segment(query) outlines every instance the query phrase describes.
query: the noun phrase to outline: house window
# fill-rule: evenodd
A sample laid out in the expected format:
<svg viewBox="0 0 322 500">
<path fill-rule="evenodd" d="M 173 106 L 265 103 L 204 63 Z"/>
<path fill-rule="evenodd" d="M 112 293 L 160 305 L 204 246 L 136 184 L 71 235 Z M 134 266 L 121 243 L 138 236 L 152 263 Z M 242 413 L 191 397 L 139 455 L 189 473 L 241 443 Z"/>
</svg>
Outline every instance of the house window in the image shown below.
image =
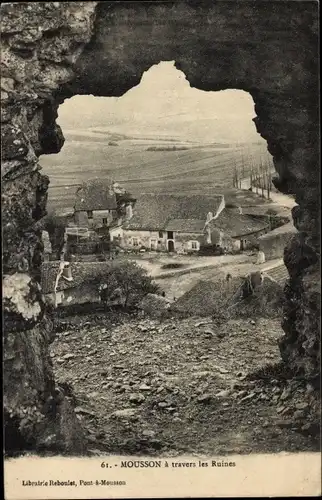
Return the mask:
<svg viewBox="0 0 322 500">
<path fill-rule="evenodd" d="M 199 250 L 199 242 L 197 241 L 191 241 L 191 248 L 194 250 Z"/>
<path fill-rule="evenodd" d="M 105 226 L 107 223 L 107 218 L 103 218 L 102 221 Z"/>
<path fill-rule="evenodd" d="M 138 246 L 139 244 L 138 238 L 134 238 L 133 236 L 132 241 L 132 245 L 134 246 Z"/>
<path fill-rule="evenodd" d="M 93 211 L 90 210 L 88 211 L 87 212 L 88 219 L 93 219 Z"/>
<path fill-rule="evenodd" d="M 174 239 L 173 232 L 174 231 L 168 231 L 167 236 L 168 234 L 168 239 Z"/>
<path fill-rule="evenodd" d="M 163 232 L 161 231 L 159 231 L 159 238 L 163 238 Z"/>
</svg>

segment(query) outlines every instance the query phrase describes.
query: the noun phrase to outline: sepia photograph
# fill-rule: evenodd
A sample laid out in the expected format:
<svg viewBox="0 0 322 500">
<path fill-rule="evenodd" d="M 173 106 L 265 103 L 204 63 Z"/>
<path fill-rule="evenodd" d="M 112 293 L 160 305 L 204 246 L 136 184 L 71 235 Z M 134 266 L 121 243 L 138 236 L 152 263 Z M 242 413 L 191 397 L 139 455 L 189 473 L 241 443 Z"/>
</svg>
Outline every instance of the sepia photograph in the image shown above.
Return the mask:
<svg viewBox="0 0 322 500">
<path fill-rule="evenodd" d="M 321 494 L 320 220 L 319 21 L 319 2 L 308 0 L 140 0 L 139 1 L 6 2 L 1 5 L 1 119 L 2 235 L 4 475 L 6 500 L 169 497 L 315 496 Z"/>
</svg>

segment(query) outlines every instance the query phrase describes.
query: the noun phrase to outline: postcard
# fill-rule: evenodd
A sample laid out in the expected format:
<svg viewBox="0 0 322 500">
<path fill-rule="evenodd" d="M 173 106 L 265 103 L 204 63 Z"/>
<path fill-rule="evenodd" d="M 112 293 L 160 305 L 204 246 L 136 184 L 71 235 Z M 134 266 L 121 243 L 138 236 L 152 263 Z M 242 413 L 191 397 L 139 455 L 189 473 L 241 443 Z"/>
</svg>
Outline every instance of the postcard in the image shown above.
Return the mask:
<svg viewBox="0 0 322 500">
<path fill-rule="evenodd" d="M 320 249 L 318 3 L 305 1 L 152 1 L 5 2 L 1 8 L 2 195 L 4 352 L 4 479 L 6 500 L 316 496 L 321 494 L 320 399 Z"/>
</svg>

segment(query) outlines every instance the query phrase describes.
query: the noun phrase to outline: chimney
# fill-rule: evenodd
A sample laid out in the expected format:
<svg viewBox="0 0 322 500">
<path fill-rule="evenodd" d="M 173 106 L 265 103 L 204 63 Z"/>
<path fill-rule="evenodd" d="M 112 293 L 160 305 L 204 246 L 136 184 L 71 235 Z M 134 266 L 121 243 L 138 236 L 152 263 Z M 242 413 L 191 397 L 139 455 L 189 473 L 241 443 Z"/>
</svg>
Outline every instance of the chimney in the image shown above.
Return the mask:
<svg viewBox="0 0 322 500">
<path fill-rule="evenodd" d="M 73 281 L 72 273 L 71 272 L 71 268 L 69 262 L 65 262 L 64 264 L 65 264 L 63 269 L 62 276 L 64 279 L 70 282 L 71 281 Z"/>
<path fill-rule="evenodd" d="M 212 212 L 208 212 L 207 216 L 206 223 L 210 222 L 213 218 L 213 214 Z"/>
<path fill-rule="evenodd" d="M 133 209 L 132 204 L 128 204 L 126 207 L 126 219 L 129 220 L 132 218 L 133 214 Z"/>
<path fill-rule="evenodd" d="M 207 236 L 206 238 L 207 244 L 211 244 L 212 243 L 211 234 L 211 230 L 209 226 L 210 225 L 207 225 L 206 230 Z"/>
</svg>

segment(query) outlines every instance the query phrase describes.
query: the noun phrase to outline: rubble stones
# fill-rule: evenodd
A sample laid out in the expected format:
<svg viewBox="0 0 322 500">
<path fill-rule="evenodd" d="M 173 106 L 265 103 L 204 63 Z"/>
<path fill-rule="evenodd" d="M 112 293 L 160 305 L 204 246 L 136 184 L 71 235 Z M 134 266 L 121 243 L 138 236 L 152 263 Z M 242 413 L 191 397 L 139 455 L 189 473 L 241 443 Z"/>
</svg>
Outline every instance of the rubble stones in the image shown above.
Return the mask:
<svg viewBox="0 0 322 500">
<path fill-rule="evenodd" d="M 145 396 L 144 398 L 143 394 L 138 393 L 134 393 L 130 395 L 129 400 L 132 403 L 137 404 L 141 404 L 144 400 L 145 402 Z"/>
<path fill-rule="evenodd" d="M 151 387 L 145 384 L 141 384 L 143 385 L 140 385 L 139 390 L 144 391 L 151 391 Z"/>
<path fill-rule="evenodd" d="M 89 386 L 91 380 L 98 383 L 78 399 L 78 403 L 82 408 L 89 404 L 101 409 L 106 414 L 99 417 L 105 419 L 106 447 L 115 442 L 114 436 L 124 432 L 133 432 L 135 436 L 136 446 L 151 446 L 150 442 L 154 438 L 143 434 L 148 425 L 158 425 L 161 434 L 173 424 L 184 437 L 185 428 L 191 427 L 196 432 L 194 421 L 208 422 L 210 418 L 209 411 L 224 430 L 230 421 L 234 420 L 234 411 L 250 421 L 242 431 L 242 420 L 238 423 L 242 433 L 251 429 L 252 439 L 263 434 L 271 436 L 272 431 L 277 436 L 288 432 L 287 426 L 284 430 L 275 424 L 275 420 L 293 419 L 299 429 L 304 420 L 296 413 L 295 404 L 303 402 L 304 395 L 298 394 L 301 399 L 294 400 L 293 408 L 287 399 L 287 406 L 280 398 L 283 388 L 259 380 L 237 379 L 237 373 L 242 367 L 244 374 L 249 373 L 249 364 L 253 363 L 254 355 L 259 360 L 260 354 L 255 351 L 250 354 L 248 346 L 246 356 L 243 350 L 237 352 L 234 342 L 240 342 L 237 335 L 227 351 L 227 345 L 218 351 L 218 344 L 211 349 L 207 349 L 201 328 L 197 337 L 194 330 L 195 320 L 177 324 L 175 330 L 164 329 L 163 334 L 153 334 L 152 340 L 149 332 L 143 333 L 134 327 L 135 321 L 113 328 L 109 348 L 115 352 L 114 363 L 119 368 L 115 369 L 106 353 L 99 349 L 91 361 L 91 366 L 98 364 L 98 381 L 80 358 L 77 346 L 74 352 L 80 361 L 72 361 L 73 366 L 71 371 L 67 362 L 59 366 L 59 371 L 69 370 L 71 376 L 79 362 L 89 375 L 85 385 Z M 84 425 L 90 427 L 92 422 L 97 422 L 91 414 L 77 413 Z M 92 337 L 92 346 L 96 343 L 96 336 L 101 334 L 101 330 L 92 328 L 88 338 Z M 88 402 L 85 397 L 91 392 L 101 392 L 103 397 L 91 397 Z M 270 423 L 267 429 L 261 423 L 265 418 Z M 188 358 L 185 351 L 188 346 L 193 356 Z M 58 340 L 55 345 L 59 350 L 63 343 Z M 139 403 L 137 398 L 138 393 L 145 399 Z M 283 406 L 281 413 L 275 413 L 278 406 Z M 72 381 L 77 385 L 84 385 L 75 379 Z M 140 347 L 133 356 L 133 347 Z M 138 338 L 144 341 L 136 345 Z M 174 349 L 166 349 L 170 344 Z M 264 352 L 268 351 L 265 343 Z M 302 435 L 309 435 L 307 430 Z M 65 353 L 64 346 L 60 352 Z M 261 413 L 265 407 L 265 414 Z"/>
<path fill-rule="evenodd" d="M 198 404 L 199 403 L 203 403 L 208 404 L 213 398 L 214 397 L 210 394 L 203 394 L 197 397 Z"/>
<path fill-rule="evenodd" d="M 128 418 L 133 417 L 137 415 L 137 410 L 132 408 L 124 408 L 126 409 L 117 410 L 112 414 L 113 416 L 121 418 Z"/>
<path fill-rule="evenodd" d="M 225 390 L 218 392 L 216 395 L 216 397 L 221 398 L 225 398 L 229 396 L 230 394 L 230 390 Z"/>
<path fill-rule="evenodd" d="M 296 409 L 299 410 L 309 410 L 309 404 L 305 402 L 300 402 L 302 403 L 297 403 L 295 406 Z"/>
<path fill-rule="evenodd" d="M 168 403 L 164 402 L 159 402 L 158 405 L 158 407 L 162 409 L 162 408 L 166 408 L 170 405 Z"/>
</svg>

